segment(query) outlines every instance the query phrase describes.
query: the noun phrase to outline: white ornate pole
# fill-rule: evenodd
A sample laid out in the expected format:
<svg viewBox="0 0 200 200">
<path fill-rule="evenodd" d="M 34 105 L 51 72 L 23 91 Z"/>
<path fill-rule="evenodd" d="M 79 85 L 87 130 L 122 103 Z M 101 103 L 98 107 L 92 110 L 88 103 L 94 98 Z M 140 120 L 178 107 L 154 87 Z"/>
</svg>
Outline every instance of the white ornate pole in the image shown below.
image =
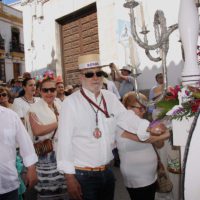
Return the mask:
<svg viewBox="0 0 200 200">
<path fill-rule="evenodd" d="M 182 0 L 180 1 L 179 20 L 179 29 L 185 55 L 185 60 L 184 67 L 182 73 L 182 84 L 184 85 L 193 84 L 197 83 L 200 79 L 200 70 L 197 63 L 197 53 L 196 55 L 197 48 L 198 34 L 199 26 L 198 13 L 197 8 L 195 5 L 195 1 L 193 0 Z"/>
<path fill-rule="evenodd" d="M 199 82 L 200 78 L 200 70 L 197 63 L 197 54 L 196 56 L 197 48 L 198 37 L 199 25 L 198 12 L 194 0 L 180 0 L 179 21 L 179 27 L 181 38 L 183 45 L 185 56 L 185 60 L 184 67 L 182 73 L 182 83 L 184 86 L 189 85 L 194 85 Z M 183 191 L 183 200 L 196 200 L 200 198 L 200 192 L 199 188 L 200 182 L 200 163 L 198 159 L 199 155 L 200 132 L 200 121 L 199 116 L 194 127 L 191 128 L 191 122 L 190 125 L 190 133 L 186 134 L 189 135 L 187 142 L 186 151 L 184 155 L 183 180 L 182 187 Z M 182 147 L 182 154 L 183 152 L 183 145 Z"/>
<path fill-rule="evenodd" d="M 179 19 L 179 27 L 180 35 L 183 46 L 185 57 L 185 61 L 182 73 L 182 85 L 186 87 L 188 85 L 194 85 L 198 83 L 200 79 L 200 71 L 197 60 L 197 48 L 198 36 L 199 26 L 198 13 L 196 5 L 194 0 L 180 0 Z M 192 119 L 188 120 L 189 119 L 184 119 L 182 122 L 175 120 L 172 121 L 173 127 L 173 137 L 174 145 L 180 146 L 181 150 L 181 164 L 183 164 L 183 160 L 185 149 L 186 144 L 188 136 L 188 132 L 190 128 L 192 121 Z M 181 135 L 178 127 L 180 127 L 181 129 L 180 123 L 184 124 L 184 128 Z M 179 101 L 181 100 L 182 96 L 181 98 L 180 96 Z"/>
</svg>

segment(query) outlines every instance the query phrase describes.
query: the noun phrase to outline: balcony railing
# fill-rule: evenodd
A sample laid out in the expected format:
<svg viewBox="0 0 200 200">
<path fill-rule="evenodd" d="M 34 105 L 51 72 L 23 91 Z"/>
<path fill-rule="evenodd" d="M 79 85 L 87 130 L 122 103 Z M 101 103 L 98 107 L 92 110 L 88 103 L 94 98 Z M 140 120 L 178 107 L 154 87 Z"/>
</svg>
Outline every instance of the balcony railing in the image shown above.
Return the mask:
<svg viewBox="0 0 200 200">
<path fill-rule="evenodd" d="M 24 53 L 24 44 L 14 42 L 10 42 L 10 52 L 15 52 Z"/>
<path fill-rule="evenodd" d="M 1 40 L 0 41 L 0 50 L 5 50 L 5 43 L 3 39 Z"/>
</svg>

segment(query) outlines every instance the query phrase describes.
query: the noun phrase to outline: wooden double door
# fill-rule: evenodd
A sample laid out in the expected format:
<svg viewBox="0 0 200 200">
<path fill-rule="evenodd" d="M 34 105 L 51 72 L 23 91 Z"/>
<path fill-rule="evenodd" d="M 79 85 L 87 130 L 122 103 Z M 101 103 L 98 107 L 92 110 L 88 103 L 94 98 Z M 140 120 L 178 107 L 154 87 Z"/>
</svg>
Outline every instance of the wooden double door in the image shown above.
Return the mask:
<svg viewBox="0 0 200 200">
<path fill-rule="evenodd" d="M 96 3 L 94 3 L 65 17 L 58 21 L 61 25 L 61 37 L 62 55 L 64 80 L 66 85 L 69 84 L 73 85 L 78 83 L 78 75 L 79 75 L 77 63 L 78 61 L 78 56 L 86 54 L 95 53 L 99 53 L 99 48 L 98 27 L 97 16 Z"/>
</svg>

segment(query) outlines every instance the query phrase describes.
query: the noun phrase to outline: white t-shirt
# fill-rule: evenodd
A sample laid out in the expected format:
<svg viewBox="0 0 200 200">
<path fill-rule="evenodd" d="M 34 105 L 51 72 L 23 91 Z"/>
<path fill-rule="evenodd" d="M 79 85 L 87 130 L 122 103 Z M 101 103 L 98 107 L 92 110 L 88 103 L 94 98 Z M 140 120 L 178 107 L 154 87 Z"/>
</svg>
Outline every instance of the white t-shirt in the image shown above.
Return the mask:
<svg viewBox="0 0 200 200">
<path fill-rule="evenodd" d="M 121 135 L 125 130 L 136 134 L 140 139 L 144 141 L 149 138 L 149 133 L 145 131 L 147 128 L 149 123 L 146 121 L 148 120 L 140 119 L 133 111 L 129 110 L 126 112 L 121 114 L 118 119 L 117 126 L 117 134 L 116 136 L 117 146 L 119 153 L 121 163 L 120 164 L 120 168 L 123 176 L 124 182 L 126 187 L 131 188 L 135 188 L 144 187 L 149 185 L 155 182 L 157 178 L 157 156 L 153 148 L 152 144 L 137 142 L 126 138 L 122 138 Z"/>
<path fill-rule="evenodd" d="M 112 92 L 116 95 L 118 99 L 122 99 L 121 98 L 119 94 L 118 90 L 113 81 L 111 81 L 107 79 L 106 81 L 107 85 L 107 89 Z"/>
</svg>

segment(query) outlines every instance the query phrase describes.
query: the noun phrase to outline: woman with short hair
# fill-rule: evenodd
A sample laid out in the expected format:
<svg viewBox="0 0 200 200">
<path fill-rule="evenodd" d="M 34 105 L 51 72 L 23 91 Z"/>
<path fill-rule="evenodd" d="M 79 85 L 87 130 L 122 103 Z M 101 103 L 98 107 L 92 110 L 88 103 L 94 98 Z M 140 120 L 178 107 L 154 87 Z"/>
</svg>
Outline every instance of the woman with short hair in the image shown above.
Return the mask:
<svg viewBox="0 0 200 200">
<path fill-rule="evenodd" d="M 123 113 L 118 117 L 117 122 L 117 134 L 116 138 L 120 159 L 120 169 L 122 173 L 125 185 L 127 189 L 130 196 L 131 200 L 147 200 L 154 200 L 155 196 L 156 189 L 157 169 L 157 156 L 153 147 L 151 143 L 155 143 L 163 140 L 169 137 L 169 132 L 166 130 L 163 134 L 151 135 L 151 128 L 149 128 L 149 123 L 147 120 L 143 120 L 141 125 L 139 118 L 143 118 L 146 111 L 146 107 L 144 106 L 137 100 L 135 92 L 129 92 L 124 96 L 123 101 L 124 106 L 127 108 L 127 111 Z M 139 94 L 140 98 L 144 100 L 148 99 L 142 94 Z M 163 142 L 158 142 L 159 147 L 163 145 Z M 135 128 L 138 127 L 138 129 Z"/>
<path fill-rule="evenodd" d="M 9 100 L 10 100 L 10 96 L 11 98 L 10 93 L 8 89 L 9 88 L 4 87 L 0 87 L 0 105 L 7 108 L 11 108 L 12 106 L 12 105 Z"/>
</svg>

